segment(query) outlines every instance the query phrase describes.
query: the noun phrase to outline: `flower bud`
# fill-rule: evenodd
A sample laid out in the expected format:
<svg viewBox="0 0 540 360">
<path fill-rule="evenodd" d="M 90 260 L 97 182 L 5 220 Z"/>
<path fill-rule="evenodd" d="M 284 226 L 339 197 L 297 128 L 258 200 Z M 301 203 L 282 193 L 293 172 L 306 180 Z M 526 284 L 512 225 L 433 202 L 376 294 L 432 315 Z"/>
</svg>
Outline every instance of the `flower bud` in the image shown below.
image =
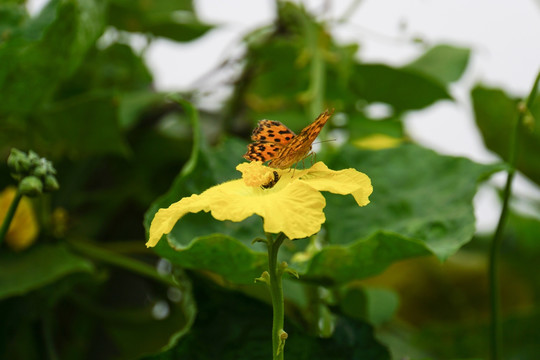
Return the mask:
<svg viewBox="0 0 540 360">
<path fill-rule="evenodd" d="M 32 175 L 42 178 L 46 176 L 47 174 L 47 169 L 42 162 L 37 167 L 36 166 L 32 172 Z"/>
<path fill-rule="evenodd" d="M 19 185 L 19 189 L 23 195 L 30 196 L 30 197 L 35 196 L 36 196 L 42 193 L 43 189 L 43 185 L 40 179 L 34 176 L 27 176 L 20 181 Z"/>
<path fill-rule="evenodd" d="M 59 189 L 59 185 L 57 180 L 54 175 L 46 175 L 44 181 L 44 191 L 49 192 L 55 191 Z"/>
<path fill-rule="evenodd" d="M 18 149 L 13 148 L 8 158 L 7 163 L 13 172 L 18 175 L 21 174 L 26 173 L 30 170 L 31 164 L 26 154 Z"/>
<path fill-rule="evenodd" d="M 28 153 L 28 157 L 30 161 L 35 162 L 37 163 L 39 160 L 40 159 L 37 153 L 36 153 L 32 150 L 31 149 Z"/>
</svg>

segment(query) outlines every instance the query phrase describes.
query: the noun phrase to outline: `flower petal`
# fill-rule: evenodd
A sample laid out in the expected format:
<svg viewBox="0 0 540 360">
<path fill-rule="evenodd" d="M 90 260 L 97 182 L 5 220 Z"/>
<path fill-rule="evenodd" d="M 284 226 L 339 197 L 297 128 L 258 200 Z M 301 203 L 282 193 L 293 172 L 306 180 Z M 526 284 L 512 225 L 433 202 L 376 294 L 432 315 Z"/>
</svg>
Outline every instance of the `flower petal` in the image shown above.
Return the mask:
<svg viewBox="0 0 540 360">
<path fill-rule="evenodd" d="M 266 195 L 258 205 L 256 212 L 264 218 L 264 229 L 266 232 L 273 233 L 283 232 L 289 239 L 296 239 L 308 237 L 318 232 L 325 220 L 325 216 L 323 210 L 326 204 L 326 201 L 323 195 L 312 187 L 300 182 L 293 182 L 274 194 Z"/>
<path fill-rule="evenodd" d="M 326 204 L 324 197 L 312 187 L 300 182 L 284 182 L 285 186 L 280 186 L 267 190 L 259 188 L 247 187 L 240 181 L 232 181 L 209 189 L 207 195 L 211 197 L 211 208 L 212 216 L 218 220 L 241 221 L 254 214 L 261 216 L 264 220 L 264 232 L 275 233 L 283 232 L 290 239 L 304 238 L 312 235 L 319 231 L 322 224 L 325 220 L 323 209 Z"/>
<path fill-rule="evenodd" d="M 146 244 L 147 247 L 151 247 L 155 246 L 164 234 L 170 233 L 178 220 L 186 214 L 191 212 L 195 213 L 203 210 L 207 212 L 209 211 L 209 204 L 204 194 L 198 195 L 195 194 L 189 197 L 184 198 L 177 202 L 172 204 L 167 209 L 163 208 L 158 210 L 151 223 L 149 233 L 149 239 Z"/>
<path fill-rule="evenodd" d="M 369 197 L 373 190 L 370 178 L 366 175 L 352 168 L 336 171 L 329 169 L 323 162 L 318 162 L 309 169 L 303 170 L 303 174 L 299 174 L 300 180 L 308 184 L 318 191 L 327 191 L 338 194 L 352 194 L 359 206 L 366 206 L 369 202 Z"/>
</svg>

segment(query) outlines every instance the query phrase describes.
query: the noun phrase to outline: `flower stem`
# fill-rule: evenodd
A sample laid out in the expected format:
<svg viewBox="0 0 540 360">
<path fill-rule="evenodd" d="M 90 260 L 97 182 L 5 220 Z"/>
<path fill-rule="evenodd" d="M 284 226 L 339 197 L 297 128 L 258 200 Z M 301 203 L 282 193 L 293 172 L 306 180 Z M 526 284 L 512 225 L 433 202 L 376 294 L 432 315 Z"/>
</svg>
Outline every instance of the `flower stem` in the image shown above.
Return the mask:
<svg viewBox="0 0 540 360">
<path fill-rule="evenodd" d="M 282 283 L 283 268 L 278 267 L 277 260 L 278 251 L 286 236 L 281 232 L 274 241 L 269 235 L 268 240 L 268 254 L 269 276 L 269 286 L 273 309 L 272 343 L 273 353 L 272 360 L 284 360 L 284 345 L 287 334 L 283 331 L 284 323 L 284 303 Z"/>
<path fill-rule="evenodd" d="M 502 339 L 502 330 L 500 310 L 500 293 L 498 277 L 500 248 L 502 244 L 504 228 L 507 220 L 509 204 L 512 188 L 513 179 L 515 174 L 515 170 L 517 154 L 518 138 L 521 131 L 524 120 L 536 97 L 537 88 L 540 81 L 540 72 L 539 72 L 524 107 L 520 107 L 518 118 L 515 124 L 510 140 L 510 151 L 508 159 L 510 166 L 507 177 L 503 195 L 503 200 L 501 212 L 494 236 L 491 245 L 489 257 L 489 281 L 491 309 L 490 342 L 490 352 L 492 360 L 497 360 L 501 359 Z"/>
<path fill-rule="evenodd" d="M 22 195 L 19 189 L 17 188 L 15 196 L 9 207 L 4 219 L 4 220 L 0 229 L 0 245 L 1 245 L 7 233 L 16 210 L 19 203 L 22 197 Z"/>
</svg>

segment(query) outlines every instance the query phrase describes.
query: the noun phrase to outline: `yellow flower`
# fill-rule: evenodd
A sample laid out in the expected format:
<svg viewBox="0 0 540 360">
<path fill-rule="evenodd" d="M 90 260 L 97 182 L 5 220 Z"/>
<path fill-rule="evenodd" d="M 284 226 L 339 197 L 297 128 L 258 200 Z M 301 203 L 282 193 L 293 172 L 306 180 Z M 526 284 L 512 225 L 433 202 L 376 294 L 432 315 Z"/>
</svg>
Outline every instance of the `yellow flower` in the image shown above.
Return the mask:
<svg viewBox="0 0 540 360">
<path fill-rule="evenodd" d="M 37 220 L 29 199 L 23 196 L 19 203 L 5 238 L 6 244 L 14 250 L 19 251 L 23 250 L 30 246 L 36 239 L 38 232 L 38 227 Z M 0 224 L 3 222 L 9 207 L 15 196 L 17 190 L 13 187 L 9 187 L 0 193 Z"/>
<path fill-rule="evenodd" d="M 163 235 L 171 232 L 177 221 L 186 214 L 203 211 L 208 212 L 217 220 L 241 221 L 256 213 L 264 219 L 264 231 L 268 233 L 277 233 L 282 232 L 290 239 L 305 238 L 318 232 L 326 219 L 323 212 L 326 202 L 320 191 L 327 191 L 339 194 L 352 194 L 359 206 L 366 206 L 369 202 L 369 196 L 373 190 L 368 176 L 353 169 L 347 169 L 338 171 L 330 170 L 322 161 L 305 170 L 275 169 L 264 166 L 259 162 L 238 164 L 237 169 L 243 174 L 242 179 L 234 180 L 212 187 L 200 194 L 184 198 L 165 209 L 160 209 L 155 215 L 150 227 L 148 247 L 155 246 Z"/>
</svg>

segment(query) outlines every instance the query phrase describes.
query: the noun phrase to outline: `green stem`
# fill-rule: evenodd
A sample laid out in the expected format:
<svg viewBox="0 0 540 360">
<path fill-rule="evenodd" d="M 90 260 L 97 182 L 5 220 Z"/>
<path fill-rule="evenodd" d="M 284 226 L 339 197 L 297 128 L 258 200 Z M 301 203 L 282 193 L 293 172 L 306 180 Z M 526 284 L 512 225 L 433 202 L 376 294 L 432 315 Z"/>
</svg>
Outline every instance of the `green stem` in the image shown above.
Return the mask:
<svg viewBox="0 0 540 360">
<path fill-rule="evenodd" d="M 70 241 L 69 244 L 73 249 L 82 254 L 95 259 L 139 274 L 158 281 L 166 285 L 178 287 L 178 285 L 175 281 L 172 276 L 167 276 L 159 274 L 153 267 L 144 263 L 108 250 L 99 247 L 88 242 L 78 241 Z"/>
<path fill-rule="evenodd" d="M 17 188 L 15 196 L 9 207 L 1 227 L 0 230 L 0 245 L 1 245 L 7 233 L 16 210 L 19 203 L 22 197 L 22 195 L 19 189 Z"/>
<path fill-rule="evenodd" d="M 283 268 L 278 267 L 277 261 L 278 251 L 286 236 L 281 232 L 276 239 L 272 241 L 271 237 L 268 237 L 268 254 L 269 276 L 269 287 L 272 301 L 273 311 L 272 343 L 273 351 L 273 355 L 272 359 L 277 360 L 284 360 L 284 353 L 283 349 L 285 340 L 287 336 L 283 329 L 284 325 L 284 303 L 282 283 Z"/>
<path fill-rule="evenodd" d="M 520 108 L 518 117 L 510 139 L 510 151 L 508 161 L 510 168 L 508 172 L 504 190 L 502 207 L 500 216 L 491 245 L 489 257 L 489 280 L 491 307 L 490 346 L 491 360 L 497 360 L 501 359 L 502 353 L 502 330 L 500 308 L 500 291 L 498 278 L 500 249 L 502 244 L 504 228 L 507 220 L 508 212 L 513 180 L 515 173 L 518 140 L 524 119 L 532 105 L 535 98 L 540 78 L 540 71 L 536 78 L 524 108 Z"/>
<path fill-rule="evenodd" d="M 324 104 L 325 75 L 325 62 L 323 56 L 323 50 L 322 45 L 319 40 L 321 30 L 306 13 L 301 19 L 303 23 L 306 36 L 306 44 L 312 57 L 310 67 L 310 82 L 308 92 L 310 98 L 309 109 L 311 118 L 315 118 L 323 109 Z"/>
<path fill-rule="evenodd" d="M 42 329 L 46 355 L 48 360 L 59 360 L 58 354 L 56 350 L 53 338 L 53 328 L 52 309 L 48 309 L 42 317 L 41 322 Z"/>
</svg>

